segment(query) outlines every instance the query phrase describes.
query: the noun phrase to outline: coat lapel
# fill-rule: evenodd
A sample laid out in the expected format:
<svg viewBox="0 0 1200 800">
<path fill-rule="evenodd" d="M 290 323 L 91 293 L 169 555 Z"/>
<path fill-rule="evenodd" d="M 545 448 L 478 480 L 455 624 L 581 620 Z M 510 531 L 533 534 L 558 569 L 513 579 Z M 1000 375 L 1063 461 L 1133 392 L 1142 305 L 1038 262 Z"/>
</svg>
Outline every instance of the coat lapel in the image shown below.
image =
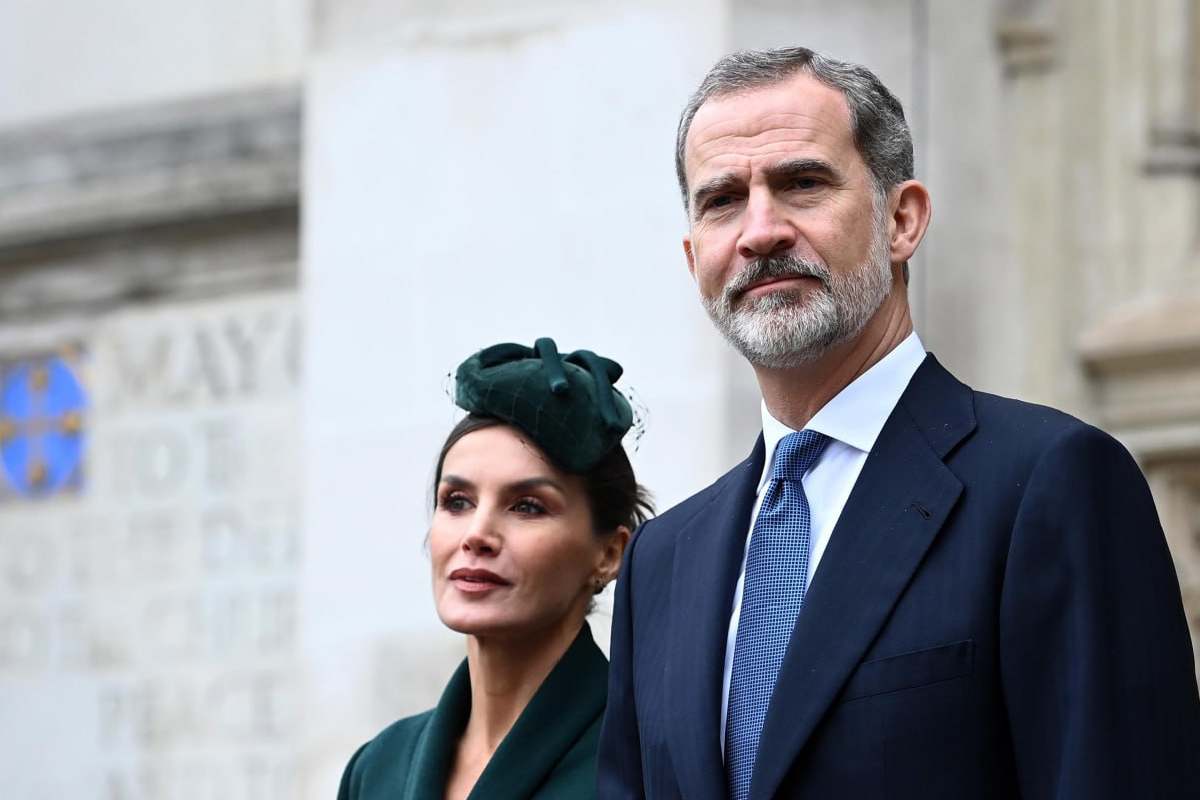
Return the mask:
<svg viewBox="0 0 1200 800">
<path fill-rule="evenodd" d="M 577 637 L 542 684 L 493 755 L 469 796 L 468 800 L 528 800 L 548 778 L 563 757 L 602 716 L 607 698 L 608 663 L 594 642 L 586 622 Z"/>
<path fill-rule="evenodd" d="M 457 746 L 469 716 L 471 703 L 469 671 L 465 659 L 453 675 L 417 742 L 402 796 L 405 800 L 442 800 Z"/>
<path fill-rule="evenodd" d="M 918 370 L 880 434 L 849 497 L 818 568 L 790 640 L 764 724 L 750 792 L 751 798 L 771 798 L 847 679 L 877 635 L 959 497 L 963 487 L 941 459 L 975 427 L 970 390 L 955 380 L 930 355 Z"/>
<path fill-rule="evenodd" d="M 670 640 L 666 679 L 670 712 L 677 717 L 669 727 L 669 747 L 683 795 L 691 800 L 725 800 L 726 784 L 719 732 L 723 666 L 733 596 L 741 564 L 750 517 L 764 462 L 764 447 L 761 435 L 750 457 L 733 469 L 712 490 L 715 497 L 676 534 L 672 575 Z"/>
</svg>

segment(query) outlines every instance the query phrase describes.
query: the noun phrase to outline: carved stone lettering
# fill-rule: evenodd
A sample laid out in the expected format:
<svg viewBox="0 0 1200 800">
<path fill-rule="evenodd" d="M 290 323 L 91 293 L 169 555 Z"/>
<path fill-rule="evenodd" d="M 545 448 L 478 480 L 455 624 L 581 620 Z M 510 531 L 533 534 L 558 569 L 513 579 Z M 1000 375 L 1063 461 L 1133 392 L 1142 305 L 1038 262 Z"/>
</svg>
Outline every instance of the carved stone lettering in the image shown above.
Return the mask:
<svg viewBox="0 0 1200 800">
<path fill-rule="evenodd" d="M 7 672 L 26 672 L 48 668 L 51 640 L 51 625 L 48 615 L 38 609 L 22 608 L 11 608 L 0 612 L 0 674 Z"/>
<path fill-rule="evenodd" d="M 294 646 L 296 619 L 294 590 L 289 584 L 278 588 L 254 590 L 204 591 L 200 589 L 150 598 L 143 607 L 140 629 L 148 656 L 158 665 L 173 661 L 189 663 L 197 658 L 217 662 L 232 657 L 287 655 Z"/>
<path fill-rule="evenodd" d="M 205 327 L 198 327 L 190 332 L 190 342 L 180 350 L 181 372 L 173 388 L 172 399 L 184 404 L 206 401 L 212 403 L 224 401 L 230 396 L 232 360 L 220 351 L 220 342 L 215 336 L 215 331 Z"/>
<path fill-rule="evenodd" d="M 201 528 L 203 540 L 203 554 L 205 566 L 209 571 L 220 572 L 227 571 L 243 556 L 246 533 L 241 510 L 237 506 L 223 505 L 206 509 L 201 515 Z"/>
<path fill-rule="evenodd" d="M 234 420 L 222 419 L 202 423 L 200 427 L 205 467 L 205 488 L 214 492 L 228 491 L 238 486 L 245 479 L 245 456 L 243 444 L 239 436 L 240 431 Z"/>
<path fill-rule="evenodd" d="M 170 408 L 211 406 L 268 395 L 281 396 L 296 389 L 299 376 L 299 323 L 293 310 L 267 307 L 247 313 L 218 314 L 185 322 L 166 316 L 155 320 L 157 329 L 148 335 L 139 326 L 115 325 L 97 348 L 98 361 L 108 370 L 111 380 L 106 382 L 100 398 L 103 408 L 110 413 L 125 413 L 141 407 Z"/>
<path fill-rule="evenodd" d="M 138 493 L 148 498 L 162 498 L 180 487 L 185 477 L 188 464 L 188 453 L 184 439 L 177 430 L 165 429 L 146 431 L 133 439 L 133 446 L 125 453 L 131 462 L 131 472 L 136 477 Z"/>
<path fill-rule="evenodd" d="M 258 317 L 252 323 L 236 318 L 226 321 L 225 332 L 233 357 L 237 379 L 238 390 L 245 396 L 252 396 L 258 386 L 258 353 L 261 349 L 260 343 L 269 343 L 271 330 L 279 321 L 271 317 Z M 245 328 L 249 324 L 253 324 L 253 333 Z"/>
<path fill-rule="evenodd" d="M 296 592 L 290 589 L 283 589 L 263 596 L 259 611 L 259 622 L 257 628 L 257 651 L 265 655 L 276 653 L 282 654 L 292 651 L 297 643 L 297 630 L 298 620 Z"/>
<path fill-rule="evenodd" d="M 99 396 L 103 405 L 117 408 L 146 401 L 157 388 L 165 383 L 166 372 L 172 339 L 165 331 L 139 337 L 112 337 L 107 351 L 112 361 L 108 365 L 112 372 L 112 380 L 101 382 L 100 386 L 112 389 L 112 394 Z"/>
<path fill-rule="evenodd" d="M 162 759 L 152 759 L 149 763 L 135 769 L 109 771 L 104 783 L 104 800 L 290 800 L 298 796 L 298 776 L 301 766 L 286 756 L 264 753 L 245 756 L 231 762 L 221 762 L 210 759 L 192 759 L 168 762 Z"/>
<path fill-rule="evenodd" d="M 190 567 L 192 547 L 185 532 L 186 514 L 177 507 L 157 507 L 144 509 L 132 509 L 127 513 L 112 512 L 101 515 L 80 515 L 71 529 L 72 548 L 72 576 L 82 586 L 141 583 L 148 584 L 160 583 L 185 574 Z"/>
<path fill-rule="evenodd" d="M 280 502 L 260 502 L 247 505 L 219 505 L 210 507 L 202 512 L 201 525 L 205 568 L 209 571 L 220 573 L 243 572 L 268 572 L 281 569 L 293 569 L 298 559 L 298 523 L 293 505 Z"/>
<path fill-rule="evenodd" d="M 60 612 L 58 626 L 59 645 L 58 650 L 58 663 L 64 670 L 84 670 L 94 666 L 100 666 L 92 659 L 92 649 L 84 612 L 79 606 L 69 606 Z"/>
<path fill-rule="evenodd" d="M 100 691 L 98 740 L 103 747 L 116 749 L 129 744 L 159 748 L 171 746 L 194 746 L 248 742 L 267 743 L 285 737 L 295 722 L 295 684 L 289 671 L 277 669 L 219 670 L 210 675 L 176 674 L 114 684 Z"/>
<path fill-rule="evenodd" d="M 54 542 L 45 529 L 22 530 L 0 531 L 0 587 L 17 594 L 35 593 L 44 590 L 57 571 L 57 554 Z"/>
<path fill-rule="evenodd" d="M 204 633 L 204 614 L 201 597 L 194 595 L 153 597 L 145 604 L 141 628 L 145 637 L 145 645 L 151 657 L 164 660 L 179 660 L 196 658 L 202 654 Z"/>
<path fill-rule="evenodd" d="M 41 717 L 65 728 L 91 718 L 96 726 L 92 751 L 61 754 L 68 797 L 134 800 L 270 800 L 296 797 L 297 682 L 299 528 L 296 472 L 297 441 L 298 321 L 292 295 L 264 296 L 118 314 L 101 321 L 85 348 L 92 356 L 83 380 L 89 393 L 87 483 L 83 493 L 30 508 L 11 505 L 0 508 L 0 695 L 19 690 Z M 65 677 L 95 704 L 81 710 L 77 693 L 68 702 L 58 688 Z"/>
</svg>

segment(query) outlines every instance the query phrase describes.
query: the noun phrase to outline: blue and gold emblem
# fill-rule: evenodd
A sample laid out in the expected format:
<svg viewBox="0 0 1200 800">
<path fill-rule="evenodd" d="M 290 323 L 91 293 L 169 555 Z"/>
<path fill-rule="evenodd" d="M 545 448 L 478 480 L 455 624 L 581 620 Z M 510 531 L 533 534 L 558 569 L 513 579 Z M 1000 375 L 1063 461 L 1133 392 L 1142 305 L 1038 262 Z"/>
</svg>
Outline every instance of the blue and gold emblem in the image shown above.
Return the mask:
<svg viewBox="0 0 1200 800">
<path fill-rule="evenodd" d="M 85 439 L 84 430 L 86 394 L 66 356 L 55 355 L 16 362 L 0 372 L 0 473 L 10 488 L 22 496 L 39 497 L 80 486 Z"/>
</svg>

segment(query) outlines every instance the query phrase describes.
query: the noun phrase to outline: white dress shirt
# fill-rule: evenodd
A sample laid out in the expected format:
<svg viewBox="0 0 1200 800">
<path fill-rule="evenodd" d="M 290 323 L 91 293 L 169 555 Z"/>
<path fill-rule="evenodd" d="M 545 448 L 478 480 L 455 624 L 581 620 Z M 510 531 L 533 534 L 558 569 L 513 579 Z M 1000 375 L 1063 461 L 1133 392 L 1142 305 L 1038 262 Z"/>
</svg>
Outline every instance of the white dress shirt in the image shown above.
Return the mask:
<svg viewBox="0 0 1200 800">
<path fill-rule="evenodd" d="M 876 439 L 913 375 L 925 357 L 925 348 L 914 331 L 886 356 L 842 390 L 815 414 L 805 428 L 830 436 L 830 442 L 816 463 L 801 480 L 810 507 L 811 521 L 808 578 L 810 584 L 838 519 Z M 770 415 L 764 401 L 761 410 L 766 457 L 750 522 L 750 529 L 735 592 L 725 651 L 721 711 L 721 739 L 723 752 L 734 654 L 744 584 L 746 557 L 779 441 L 793 431 Z"/>
</svg>

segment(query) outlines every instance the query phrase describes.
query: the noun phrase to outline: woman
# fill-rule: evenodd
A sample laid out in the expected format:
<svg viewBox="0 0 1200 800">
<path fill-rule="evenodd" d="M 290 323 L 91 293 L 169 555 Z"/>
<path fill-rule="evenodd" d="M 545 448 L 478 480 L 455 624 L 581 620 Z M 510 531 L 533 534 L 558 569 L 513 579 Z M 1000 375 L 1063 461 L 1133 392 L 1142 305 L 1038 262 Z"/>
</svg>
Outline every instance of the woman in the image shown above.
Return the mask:
<svg viewBox="0 0 1200 800">
<path fill-rule="evenodd" d="M 623 372 L 619 364 L 584 350 L 560 357 L 552 340 L 543 338 L 532 349 L 512 344 L 495 345 L 467 359 L 456 372 L 456 403 L 470 413 L 448 435 L 436 464 L 434 510 L 428 538 L 436 609 L 444 625 L 467 635 L 467 657 L 451 679 L 435 710 L 396 722 L 355 753 L 342 778 L 339 800 L 586 798 L 594 796 L 596 747 L 606 698 L 607 662 L 593 641 L 585 620 L 593 596 L 614 579 L 631 533 L 651 509 L 619 441 L 633 422 L 629 403 L 611 386 Z"/>
</svg>

